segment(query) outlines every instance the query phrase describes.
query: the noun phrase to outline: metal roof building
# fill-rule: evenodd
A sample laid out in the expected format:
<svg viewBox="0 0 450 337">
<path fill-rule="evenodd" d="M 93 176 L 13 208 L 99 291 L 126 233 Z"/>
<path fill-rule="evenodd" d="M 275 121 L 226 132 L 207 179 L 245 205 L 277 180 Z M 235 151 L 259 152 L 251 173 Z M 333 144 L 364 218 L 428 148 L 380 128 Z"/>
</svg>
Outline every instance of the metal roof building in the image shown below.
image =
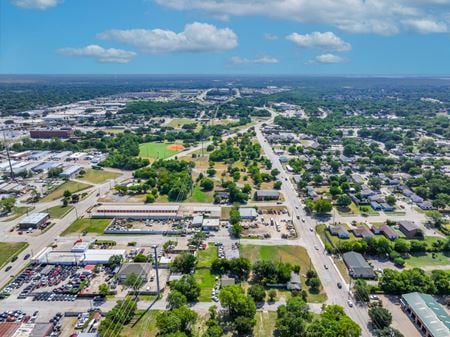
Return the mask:
<svg viewBox="0 0 450 337">
<path fill-rule="evenodd" d="M 401 302 L 402 308 L 411 318 L 420 332 L 425 336 L 430 337 L 446 337 L 450 336 L 450 316 L 446 311 L 431 295 L 415 292 L 402 295 Z"/>
<path fill-rule="evenodd" d="M 117 218 L 140 219 L 177 219 L 181 217 L 179 214 L 179 205 L 154 205 L 156 204 L 149 205 L 141 204 L 143 205 L 130 204 L 126 205 L 112 204 L 105 204 L 97 208 L 97 209 L 91 216 L 97 218 Z"/>
<path fill-rule="evenodd" d="M 26 229 L 31 228 L 35 229 L 37 228 L 46 222 L 49 218 L 49 214 L 47 213 L 32 213 L 27 216 L 22 220 L 20 221 L 19 226 L 22 229 Z"/>
<path fill-rule="evenodd" d="M 257 217 L 257 213 L 255 208 L 239 208 L 240 217 L 243 219 L 253 219 Z"/>
</svg>

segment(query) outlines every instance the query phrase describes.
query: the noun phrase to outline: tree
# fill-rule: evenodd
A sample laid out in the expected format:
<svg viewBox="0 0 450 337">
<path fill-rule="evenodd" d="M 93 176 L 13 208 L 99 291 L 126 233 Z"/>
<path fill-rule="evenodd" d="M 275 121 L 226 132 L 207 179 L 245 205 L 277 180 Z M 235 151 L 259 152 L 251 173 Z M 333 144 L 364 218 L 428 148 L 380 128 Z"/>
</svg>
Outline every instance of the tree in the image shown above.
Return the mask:
<svg viewBox="0 0 450 337">
<path fill-rule="evenodd" d="M 154 195 L 151 193 L 150 193 L 146 195 L 145 203 L 154 203 L 156 199 Z"/>
<path fill-rule="evenodd" d="M 122 264 L 123 260 L 123 256 L 119 255 L 114 255 L 110 257 L 108 261 L 108 265 L 113 269 Z"/>
<path fill-rule="evenodd" d="M 313 277 L 308 280 L 308 284 L 312 293 L 317 293 L 319 292 L 321 283 L 319 278 L 317 277 Z"/>
<path fill-rule="evenodd" d="M 187 253 L 183 253 L 179 255 L 173 260 L 173 261 L 171 265 L 171 270 L 175 272 L 179 272 L 184 274 L 188 274 L 192 272 L 195 266 L 197 261 L 195 256 L 193 254 Z"/>
<path fill-rule="evenodd" d="M 216 175 L 216 171 L 213 167 L 209 167 L 207 170 L 207 173 L 209 177 L 214 177 L 215 173 Z"/>
<path fill-rule="evenodd" d="M 274 302 L 275 299 L 277 295 L 277 293 L 275 289 L 271 289 L 268 291 L 269 301 L 270 302 Z"/>
<path fill-rule="evenodd" d="M 416 268 L 401 271 L 401 272 L 387 268 L 383 271 L 383 275 L 380 279 L 379 284 L 380 289 L 384 291 L 387 294 L 402 294 L 412 292 L 420 292 L 433 294 L 437 291 L 431 279 L 423 270 Z"/>
<path fill-rule="evenodd" d="M 446 295 L 450 294 L 450 271 L 446 270 L 433 270 L 432 273 L 431 277 L 434 284 L 436 288 L 436 293 L 440 295 Z"/>
<path fill-rule="evenodd" d="M 266 295 L 266 293 L 264 289 L 265 288 L 260 285 L 257 284 L 253 285 L 248 289 L 248 295 L 252 297 L 255 302 L 264 302 Z"/>
<path fill-rule="evenodd" d="M 341 306 L 335 305 L 327 305 L 320 315 L 320 318 L 315 320 L 308 326 L 306 336 L 309 337 L 321 337 L 325 336 L 342 337 L 359 337 L 361 334 L 361 327 L 352 320 L 346 315 L 344 310 Z"/>
<path fill-rule="evenodd" d="M 156 321 L 156 325 L 159 331 L 160 335 L 169 337 L 177 337 L 191 335 L 191 329 L 193 325 L 196 321 L 198 316 L 197 313 L 185 306 L 180 307 L 169 311 L 163 311 L 157 316 Z"/>
<path fill-rule="evenodd" d="M 133 258 L 133 262 L 138 263 L 145 263 L 149 261 L 149 257 L 143 254 L 138 254 Z"/>
<path fill-rule="evenodd" d="M 398 252 L 399 253 L 406 253 L 410 252 L 411 248 L 411 244 L 408 240 L 400 238 L 399 238 L 395 240 L 394 245 L 394 250 Z"/>
<path fill-rule="evenodd" d="M 358 301 L 367 302 L 369 302 L 369 298 L 370 292 L 368 285 L 366 281 L 361 279 L 357 279 L 355 283 L 353 290 L 355 297 Z"/>
<path fill-rule="evenodd" d="M 174 309 L 178 308 L 187 304 L 187 299 L 185 295 L 180 292 L 176 290 L 173 290 L 169 293 L 168 298 L 169 309 Z"/>
<path fill-rule="evenodd" d="M 72 194 L 69 190 L 65 190 L 63 193 L 64 198 L 70 198 Z"/>
<path fill-rule="evenodd" d="M 125 281 L 124 279 L 124 284 L 128 287 L 132 288 L 133 290 L 137 290 L 142 287 L 142 286 L 144 283 L 144 279 L 139 275 L 133 272 L 126 276 Z"/>
<path fill-rule="evenodd" d="M 219 297 L 221 305 L 228 310 L 229 315 L 232 320 L 238 317 L 248 317 L 253 318 L 256 313 L 256 306 L 252 298 L 245 295 L 243 288 L 239 285 L 231 285 L 223 287 L 220 291 Z"/>
<path fill-rule="evenodd" d="M 312 317 L 311 313 L 309 311 L 309 307 L 303 299 L 299 297 L 293 297 L 287 301 L 286 305 L 282 305 L 278 307 L 277 311 L 276 330 L 277 334 L 281 337 L 304 337 L 306 330 L 306 322 L 311 321 Z"/>
<path fill-rule="evenodd" d="M 352 202 L 351 198 L 347 195 L 343 194 L 345 195 L 342 195 L 338 196 L 337 201 L 336 201 L 339 206 L 348 207 Z"/>
<path fill-rule="evenodd" d="M 427 212 L 427 216 L 429 217 L 430 221 L 431 224 L 435 227 L 439 228 L 444 222 L 444 218 L 442 214 L 438 211 L 434 210 Z"/>
<path fill-rule="evenodd" d="M 392 322 L 392 316 L 390 312 L 386 309 L 385 308 L 376 306 L 369 309 L 368 313 L 371 320 L 374 325 L 377 329 L 382 329 L 390 326 Z"/>
<path fill-rule="evenodd" d="M 404 337 L 404 335 L 402 333 L 395 329 L 391 327 L 387 327 L 382 329 L 377 332 L 377 337 Z"/>
<path fill-rule="evenodd" d="M 330 212 L 332 209 L 332 205 L 330 201 L 325 199 L 319 199 L 313 202 L 313 207 L 316 212 L 321 214 Z"/>
<path fill-rule="evenodd" d="M 240 316 L 235 318 L 234 323 L 234 327 L 239 336 L 251 334 L 256 323 L 256 321 L 254 317 Z"/>
<path fill-rule="evenodd" d="M 99 285 L 99 294 L 103 297 L 105 297 L 109 295 L 110 293 L 110 289 L 108 284 L 106 283 L 102 283 L 104 284 Z"/>
<path fill-rule="evenodd" d="M 282 183 L 281 181 L 274 181 L 273 186 L 274 189 L 279 190 L 281 189 Z"/>
<path fill-rule="evenodd" d="M 371 188 L 375 190 L 379 190 L 382 184 L 382 182 L 380 178 L 376 177 L 373 177 L 369 179 L 368 183 Z"/>
<path fill-rule="evenodd" d="M 204 191 L 212 191 L 214 188 L 214 181 L 211 179 L 207 178 L 203 178 L 200 184 L 200 185 Z"/>
<path fill-rule="evenodd" d="M 243 227 L 238 223 L 234 223 L 231 228 L 231 232 L 233 235 L 234 236 L 238 238 L 240 237 L 243 231 Z"/>
<path fill-rule="evenodd" d="M 186 298 L 188 302 L 195 302 L 197 301 L 200 294 L 200 288 L 195 279 L 192 275 L 184 275 L 181 279 L 173 281 L 170 283 L 170 287 L 172 291 L 177 291 L 184 295 Z"/>
<path fill-rule="evenodd" d="M 11 212 L 12 210 L 15 206 L 16 202 L 16 198 L 14 197 L 8 197 L 0 200 L 0 205 L 1 205 L 3 210 L 7 212 Z"/>
<path fill-rule="evenodd" d="M 396 203 L 396 199 L 394 195 L 390 195 L 385 198 L 385 199 L 388 204 L 392 206 L 394 206 Z"/>
<path fill-rule="evenodd" d="M 230 223 L 233 225 L 239 223 L 241 220 L 239 209 L 237 207 L 233 207 L 230 212 Z"/>
<path fill-rule="evenodd" d="M 273 178 L 274 176 L 274 178 L 278 176 L 280 173 L 280 171 L 276 168 L 275 168 L 271 170 L 271 174 Z"/>
</svg>

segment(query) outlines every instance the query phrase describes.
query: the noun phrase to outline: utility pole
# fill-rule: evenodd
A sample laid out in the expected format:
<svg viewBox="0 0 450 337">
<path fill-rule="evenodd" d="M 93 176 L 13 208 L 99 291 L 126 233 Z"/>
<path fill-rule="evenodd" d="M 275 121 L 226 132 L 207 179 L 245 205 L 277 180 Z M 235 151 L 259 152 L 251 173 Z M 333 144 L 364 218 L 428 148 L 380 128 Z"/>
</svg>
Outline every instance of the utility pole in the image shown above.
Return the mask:
<svg viewBox="0 0 450 337">
<path fill-rule="evenodd" d="M 158 262 L 157 245 L 153 245 L 152 247 L 154 251 L 154 255 L 155 263 L 154 261 L 155 267 L 156 276 L 157 290 L 157 298 L 159 298 L 160 294 L 160 286 L 159 277 Z"/>
</svg>

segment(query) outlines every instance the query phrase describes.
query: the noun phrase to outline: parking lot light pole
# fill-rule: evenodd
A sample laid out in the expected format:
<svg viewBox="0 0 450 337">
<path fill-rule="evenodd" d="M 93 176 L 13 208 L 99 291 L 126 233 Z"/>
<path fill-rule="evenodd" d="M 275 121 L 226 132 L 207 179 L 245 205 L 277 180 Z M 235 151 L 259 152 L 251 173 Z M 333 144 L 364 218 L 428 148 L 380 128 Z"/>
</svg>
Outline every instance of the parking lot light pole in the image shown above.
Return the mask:
<svg viewBox="0 0 450 337">
<path fill-rule="evenodd" d="M 154 261 L 156 275 L 157 291 L 157 298 L 159 298 L 160 294 L 160 288 L 159 277 L 158 262 L 157 245 L 153 245 L 152 247 L 154 251 L 154 257 L 155 263 Z"/>
</svg>

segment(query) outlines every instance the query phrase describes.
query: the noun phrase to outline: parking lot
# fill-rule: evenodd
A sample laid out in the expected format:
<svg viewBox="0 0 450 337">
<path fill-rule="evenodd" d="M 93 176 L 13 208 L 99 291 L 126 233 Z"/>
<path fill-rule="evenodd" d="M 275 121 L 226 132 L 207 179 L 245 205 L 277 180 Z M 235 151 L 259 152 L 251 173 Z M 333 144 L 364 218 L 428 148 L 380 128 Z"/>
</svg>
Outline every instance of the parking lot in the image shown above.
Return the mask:
<svg viewBox="0 0 450 337">
<path fill-rule="evenodd" d="M 149 219 L 144 221 L 131 220 L 123 219 L 115 219 L 107 229 L 108 232 L 130 232 L 130 234 L 137 232 L 141 233 L 146 231 L 150 232 L 161 233 L 169 231 L 185 232 L 191 227 L 192 221 L 188 219 L 176 220 L 153 220 Z"/>
<path fill-rule="evenodd" d="M 258 215 L 255 220 L 240 221 L 244 229 L 242 237 L 247 237 L 263 239 L 267 239 L 271 238 L 278 239 L 285 239 L 296 238 L 297 235 L 291 218 L 286 208 L 282 207 L 272 208 L 260 208 L 258 211 Z"/>
</svg>

